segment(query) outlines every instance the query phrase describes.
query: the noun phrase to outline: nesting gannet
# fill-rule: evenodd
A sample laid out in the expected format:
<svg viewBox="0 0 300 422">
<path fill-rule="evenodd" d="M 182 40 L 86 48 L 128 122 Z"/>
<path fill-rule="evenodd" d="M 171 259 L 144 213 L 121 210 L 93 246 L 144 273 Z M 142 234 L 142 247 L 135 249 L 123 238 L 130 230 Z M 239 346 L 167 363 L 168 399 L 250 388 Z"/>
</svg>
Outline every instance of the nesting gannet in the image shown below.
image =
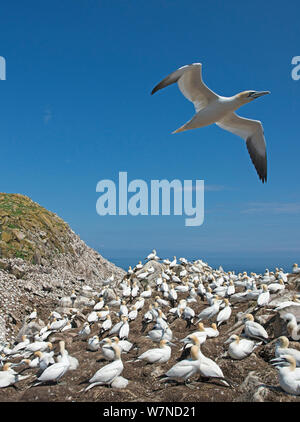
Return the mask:
<svg viewBox="0 0 300 422">
<path fill-rule="evenodd" d="M 121 351 L 121 353 L 127 353 L 132 349 L 133 345 L 133 343 L 132 343 L 127 340 L 121 340 L 117 337 L 113 337 L 111 340 L 115 342 L 120 347 Z"/>
<path fill-rule="evenodd" d="M 151 95 L 163 88 L 176 82 L 183 95 L 194 104 L 196 112 L 193 118 L 174 132 L 175 133 L 206 126 L 215 123 L 223 129 L 227 130 L 239 136 L 245 140 L 252 161 L 257 171 L 259 177 L 263 183 L 267 180 L 267 167 L 266 146 L 263 128 L 260 121 L 243 118 L 238 115 L 234 112 L 243 105 L 248 103 L 259 97 L 269 93 L 269 91 L 245 91 L 231 97 L 227 97 L 219 96 L 208 88 L 202 81 L 202 63 L 195 63 L 181 67 L 169 75 L 153 88 Z"/>
<path fill-rule="evenodd" d="M 293 267 L 292 272 L 293 274 L 297 274 L 300 273 L 300 268 L 299 268 L 297 263 L 293 264 Z"/>
<path fill-rule="evenodd" d="M 138 312 L 135 305 L 134 306 L 133 304 L 132 309 L 128 314 L 128 320 L 131 321 L 135 320 L 137 318 Z"/>
<path fill-rule="evenodd" d="M 9 362 L 8 362 L 3 365 L 2 371 L 1 369 L 0 374 L 0 388 L 4 388 L 14 384 L 29 377 L 31 375 L 24 376 L 20 375 L 17 373 L 12 369 L 13 364 Z"/>
<path fill-rule="evenodd" d="M 39 385 L 45 382 L 58 382 L 61 378 L 68 370 L 70 366 L 70 363 L 66 355 L 65 355 L 61 358 L 60 362 L 55 363 L 47 367 L 39 377 L 36 379 L 39 381 L 32 386 L 35 386 Z"/>
<path fill-rule="evenodd" d="M 174 344 L 165 339 L 161 339 L 159 343 L 159 348 L 156 348 L 150 349 L 143 353 L 135 360 L 134 359 L 135 362 L 144 360 L 145 361 L 152 364 L 155 363 L 167 363 L 171 356 L 171 349 L 170 345 Z"/>
<path fill-rule="evenodd" d="M 254 321 L 254 318 L 252 314 L 246 314 L 244 318 L 243 317 L 245 335 L 248 337 L 256 339 L 261 340 L 265 343 L 269 342 L 268 341 L 268 334 L 262 325 Z"/>
<path fill-rule="evenodd" d="M 54 355 L 54 351 L 52 351 L 48 353 L 46 352 L 37 351 L 33 354 L 36 356 L 37 356 L 38 361 L 38 365 L 40 368 L 40 369 L 44 371 L 50 364 L 54 364 L 55 362 L 53 357 Z"/>
<path fill-rule="evenodd" d="M 290 355 L 282 355 L 281 357 L 272 360 L 272 365 L 278 369 L 279 375 L 279 382 L 282 389 L 286 392 L 290 394 L 296 395 L 300 395 L 300 368 L 296 368 L 296 361 L 294 357 Z"/>
<path fill-rule="evenodd" d="M 103 357 L 107 360 L 112 361 L 114 358 L 115 354 L 113 349 L 112 348 L 112 340 L 109 338 L 107 337 L 100 341 L 101 346 L 101 350 Z"/>
<path fill-rule="evenodd" d="M 268 291 L 268 287 L 266 284 L 262 284 L 262 291 L 259 295 L 257 299 L 257 304 L 259 307 L 263 307 L 263 306 L 267 305 L 270 300 L 270 292 Z"/>
<path fill-rule="evenodd" d="M 153 249 L 152 253 L 149 254 L 146 258 L 146 260 L 155 260 L 157 261 L 161 259 L 157 256 L 157 253 L 155 249 Z"/>
<path fill-rule="evenodd" d="M 100 335 L 101 335 L 106 331 L 110 330 L 112 327 L 112 321 L 110 315 L 108 315 L 107 314 L 106 319 L 102 324 L 100 330 Z"/>
<path fill-rule="evenodd" d="M 191 347 L 190 358 L 182 360 L 177 363 L 170 368 L 161 378 L 161 382 L 172 380 L 179 382 L 182 381 L 186 384 L 186 383 L 191 377 L 199 372 L 199 359 L 198 355 L 199 347 L 198 345 L 194 345 Z"/>
<path fill-rule="evenodd" d="M 29 344 L 25 347 L 25 353 L 28 352 L 35 353 L 33 352 L 40 351 L 44 351 L 48 349 L 52 349 L 52 347 L 53 347 L 51 342 L 37 341 L 34 342 Z"/>
<path fill-rule="evenodd" d="M 237 335 L 233 334 L 223 343 L 226 344 L 230 343 L 228 349 L 228 355 L 232 358 L 238 360 L 244 359 L 245 358 L 250 355 L 257 346 L 258 344 L 251 340 L 246 339 L 242 339 Z"/>
<path fill-rule="evenodd" d="M 201 376 L 203 377 L 212 378 L 217 378 L 221 380 L 226 386 L 230 385 L 228 380 L 225 377 L 222 370 L 216 362 L 206 356 L 202 353 L 200 348 L 199 339 L 197 337 L 193 338 L 194 341 L 196 346 L 198 346 L 197 353 L 197 354 L 199 361 L 199 371 Z"/>
<path fill-rule="evenodd" d="M 65 343 L 64 341 L 60 341 L 59 344 L 60 349 L 60 353 L 57 357 L 57 362 L 59 363 L 65 360 L 66 359 L 69 363 L 68 371 L 69 370 L 75 370 L 78 368 L 79 364 L 79 363 L 78 359 L 70 355 L 68 351 L 65 348 Z"/>
<path fill-rule="evenodd" d="M 148 285 L 144 291 L 140 294 L 141 297 L 146 298 L 150 298 L 152 294 L 152 290 L 150 286 Z"/>
<path fill-rule="evenodd" d="M 210 306 L 206 308 L 198 314 L 198 319 L 197 323 L 202 320 L 207 320 L 213 318 L 219 311 L 220 304 L 218 302 L 216 298 L 213 299 L 213 304 Z"/>
<path fill-rule="evenodd" d="M 287 321 L 287 330 L 289 335 L 292 339 L 296 341 L 300 340 L 300 325 L 297 325 L 297 320 L 294 314 L 290 313 L 287 313 L 281 317 L 286 323 Z"/>
<path fill-rule="evenodd" d="M 104 302 L 103 297 L 100 297 L 98 303 L 95 304 L 93 308 L 94 311 L 100 311 L 104 306 Z"/>
<path fill-rule="evenodd" d="M 87 350 L 92 351 L 98 351 L 100 347 L 100 344 L 99 337 L 96 335 L 88 339 L 87 346 Z"/>
<path fill-rule="evenodd" d="M 82 329 L 78 332 L 78 336 L 83 340 L 87 339 L 91 332 L 91 330 L 89 322 L 85 322 L 82 327 Z"/>
<path fill-rule="evenodd" d="M 156 324 L 154 328 L 150 331 L 148 333 L 146 337 L 147 338 L 151 339 L 152 341 L 156 343 L 161 341 L 163 339 L 167 339 L 165 340 L 171 341 L 173 336 L 173 332 L 172 331 L 169 327 L 163 328 L 158 324 Z"/>
<path fill-rule="evenodd" d="M 229 301 L 226 297 L 224 300 L 225 304 L 225 307 L 218 313 L 217 318 L 217 325 L 218 327 L 224 322 L 228 321 L 231 315 L 232 311 Z"/>
<path fill-rule="evenodd" d="M 25 335 L 22 336 L 22 341 L 20 342 L 16 345 L 7 353 L 5 353 L 11 355 L 15 354 L 24 349 L 28 346 L 30 342 L 29 338 Z"/>
<path fill-rule="evenodd" d="M 110 385 L 122 372 L 124 367 L 121 358 L 121 352 L 120 347 L 116 344 L 112 344 L 111 347 L 114 352 L 114 361 L 99 369 L 89 381 L 90 385 L 84 390 L 87 391 L 97 385 Z"/>
<path fill-rule="evenodd" d="M 283 336 L 282 336 L 277 339 L 277 340 L 275 344 L 275 354 L 276 358 L 280 357 L 283 355 L 290 355 L 294 357 L 296 361 L 296 366 L 300 368 L 300 351 L 296 349 L 290 348 L 289 347 L 289 341 L 287 337 Z"/>
</svg>

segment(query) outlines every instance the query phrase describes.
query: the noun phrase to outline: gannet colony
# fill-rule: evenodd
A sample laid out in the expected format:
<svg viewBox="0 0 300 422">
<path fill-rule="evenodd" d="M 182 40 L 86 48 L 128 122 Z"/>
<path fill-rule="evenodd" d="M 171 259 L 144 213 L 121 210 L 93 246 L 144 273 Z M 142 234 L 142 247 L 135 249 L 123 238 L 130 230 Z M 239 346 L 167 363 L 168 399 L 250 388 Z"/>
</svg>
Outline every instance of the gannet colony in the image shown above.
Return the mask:
<svg viewBox="0 0 300 422">
<path fill-rule="evenodd" d="M 300 270 L 296 263 L 289 274 L 279 267 L 272 271 L 267 269 L 263 274 L 226 272 L 222 268 L 214 269 L 201 259 L 192 261 L 183 258 L 161 259 L 154 249 L 146 258 L 123 273 L 113 274 L 91 286 L 82 281 L 80 286 L 69 283 L 69 294 L 55 298 L 52 294 L 48 302 L 39 303 L 39 297 L 32 296 L 32 308 L 26 312 L 25 321 L 0 342 L 0 401 L 6 401 L 91 401 L 225 401 L 300 401 L 300 297 L 299 290 Z"/>
</svg>

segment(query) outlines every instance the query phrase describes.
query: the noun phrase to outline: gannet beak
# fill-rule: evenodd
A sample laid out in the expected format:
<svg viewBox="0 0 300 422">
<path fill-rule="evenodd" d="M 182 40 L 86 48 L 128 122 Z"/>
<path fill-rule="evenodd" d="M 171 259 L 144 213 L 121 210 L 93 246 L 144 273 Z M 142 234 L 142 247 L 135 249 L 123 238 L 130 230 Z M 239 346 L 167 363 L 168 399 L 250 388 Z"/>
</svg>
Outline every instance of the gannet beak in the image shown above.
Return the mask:
<svg viewBox="0 0 300 422">
<path fill-rule="evenodd" d="M 258 91 L 260 92 L 256 92 L 251 95 L 252 98 L 258 98 L 264 95 L 270 94 L 270 91 Z"/>
</svg>

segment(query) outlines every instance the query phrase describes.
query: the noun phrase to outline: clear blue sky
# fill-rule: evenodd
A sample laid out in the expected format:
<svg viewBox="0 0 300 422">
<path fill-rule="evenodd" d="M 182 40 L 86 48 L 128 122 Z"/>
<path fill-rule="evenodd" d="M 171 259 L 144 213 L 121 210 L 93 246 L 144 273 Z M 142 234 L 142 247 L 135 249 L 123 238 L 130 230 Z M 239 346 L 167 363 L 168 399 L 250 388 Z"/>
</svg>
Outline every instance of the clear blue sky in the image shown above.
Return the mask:
<svg viewBox="0 0 300 422">
<path fill-rule="evenodd" d="M 91 246 L 118 263 L 134 264 L 154 247 L 161 256 L 205 257 L 209 262 L 231 267 L 251 264 L 253 270 L 270 265 L 291 265 L 300 255 L 299 141 L 300 83 L 291 78 L 291 58 L 300 54 L 299 2 L 225 1 L 172 0 L 150 1 L 105 0 L 21 1 L 11 1 L 1 6 L 0 55 L 6 58 L 8 80 L 0 81 L 1 129 L 1 191 L 24 194 L 62 217 Z M 194 114 L 193 104 L 185 100 L 175 85 L 150 96 L 153 86 L 169 73 L 181 66 L 193 62 L 203 62 L 203 79 L 210 88 L 222 95 L 229 96 L 246 89 L 270 90 L 271 94 L 243 107 L 239 112 L 242 116 L 261 120 L 264 126 L 268 155 L 268 182 L 264 185 L 259 181 L 242 140 L 214 126 L 174 135 L 170 134 Z M 100 217 L 96 212 L 96 183 L 102 179 L 117 180 L 119 171 L 127 171 L 129 180 L 142 179 L 148 182 L 152 179 L 204 179 L 208 188 L 205 194 L 205 221 L 201 227 L 184 227 L 184 216 L 116 216 Z"/>
</svg>

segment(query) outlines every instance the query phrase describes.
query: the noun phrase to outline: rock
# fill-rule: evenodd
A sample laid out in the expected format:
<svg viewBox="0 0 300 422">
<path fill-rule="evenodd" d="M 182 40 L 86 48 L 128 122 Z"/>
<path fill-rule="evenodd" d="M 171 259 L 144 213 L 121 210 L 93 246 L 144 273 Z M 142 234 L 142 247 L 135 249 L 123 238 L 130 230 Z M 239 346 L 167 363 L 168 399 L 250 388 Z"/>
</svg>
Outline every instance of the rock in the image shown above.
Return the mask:
<svg viewBox="0 0 300 422">
<path fill-rule="evenodd" d="M 25 273 L 24 269 L 16 265 L 14 265 L 11 270 L 12 274 L 16 276 L 17 278 L 21 278 L 23 277 Z"/>
</svg>

